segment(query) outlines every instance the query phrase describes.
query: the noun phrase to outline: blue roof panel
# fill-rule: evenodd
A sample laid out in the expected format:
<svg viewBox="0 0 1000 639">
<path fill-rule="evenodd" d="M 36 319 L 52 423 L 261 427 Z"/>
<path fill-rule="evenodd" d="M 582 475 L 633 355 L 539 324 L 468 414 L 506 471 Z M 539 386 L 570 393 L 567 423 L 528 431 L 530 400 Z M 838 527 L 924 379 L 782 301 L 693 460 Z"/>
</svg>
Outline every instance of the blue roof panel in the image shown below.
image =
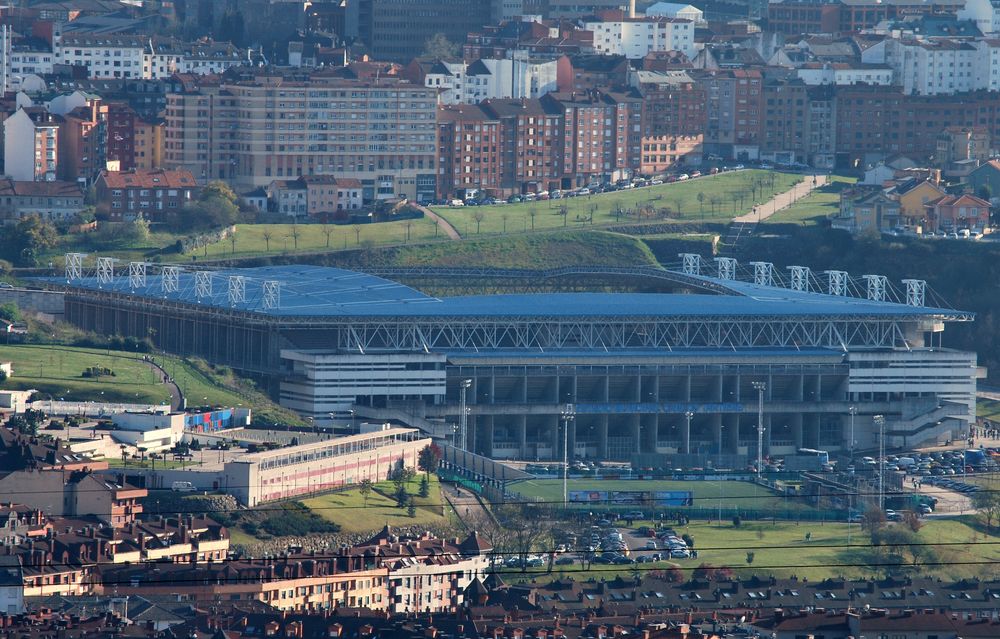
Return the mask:
<svg viewBox="0 0 1000 639">
<path fill-rule="evenodd" d="M 337 268 L 302 265 L 292 265 L 212 271 L 211 295 L 199 298 L 196 294 L 194 271 L 180 271 L 178 291 L 164 292 L 162 275 L 148 275 L 145 286 L 132 289 L 127 273 L 117 274 L 110 284 L 101 284 L 96 277 L 86 277 L 70 283 L 61 278 L 43 278 L 48 281 L 77 288 L 107 290 L 150 298 L 289 317 L 386 317 L 390 316 L 435 317 L 629 317 L 820 316 L 843 315 L 893 318 L 950 315 L 955 311 L 906 305 L 754 285 L 746 282 L 700 278 L 723 284 L 732 291 L 732 295 L 709 295 L 636 293 L 559 293 L 465 296 L 437 299 L 402 284 L 371 275 Z M 280 302 L 276 308 L 265 308 L 263 288 L 266 281 L 279 282 Z M 230 277 L 241 277 L 244 285 L 244 298 L 231 304 L 229 295 Z"/>
</svg>

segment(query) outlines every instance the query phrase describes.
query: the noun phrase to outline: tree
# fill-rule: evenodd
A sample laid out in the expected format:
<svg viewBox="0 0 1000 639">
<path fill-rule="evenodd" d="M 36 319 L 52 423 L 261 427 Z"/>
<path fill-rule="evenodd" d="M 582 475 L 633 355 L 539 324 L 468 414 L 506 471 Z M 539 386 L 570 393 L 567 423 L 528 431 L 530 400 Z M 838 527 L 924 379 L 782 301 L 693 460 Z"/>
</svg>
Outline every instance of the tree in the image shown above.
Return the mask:
<svg viewBox="0 0 1000 639">
<path fill-rule="evenodd" d="M 330 240 L 331 236 L 334 231 L 324 220 L 324 223 L 322 229 L 326 239 L 326 248 L 330 248 Z M 407 227 L 407 239 L 409 239 L 409 227 Z"/>
<path fill-rule="evenodd" d="M 237 237 L 236 230 L 235 227 L 229 234 L 229 239 L 231 243 L 232 249 L 232 254 L 236 255 L 235 254 L 236 244 Z"/>
<path fill-rule="evenodd" d="M 918 532 L 923 525 L 923 523 L 919 516 L 914 511 L 906 511 L 903 516 L 903 522 L 905 526 L 915 533 Z"/>
<path fill-rule="evenodd" d="M 704 204 L 706 197 L 703 192 L 698 192 L 696 197 L 699 203 L 700 207 L 700 212 L 702 220 L 704 219 Z"/>
<path fill-rule="evenodd" d="M 272 232 L 268 229 L 265 229 L 262 233 L 262 238 L 264 239 L 266 247 L 266 252 L 269 252 L 269 244 L 273 236 Z"/>
<path fill-rule="evenodd" d="M 140 215 L 130 225 L 128 229 L 127 236 L 131 239 L 133 243 L 144 243 L 148 241 L 150 236 L 150 227 L 149 223 L 144 217 Z"/>
<path fill-rule="evenodd" d="M 213 180 L 204 186 L 199 196 L 199 200 L 204 201 L 210 199 L 217 198 L 229 202 L 235 206 L 238 198 L 236 194 L 228 184 L 220 180 Z"/>
<path fill-rule="evenodd" d="M 563 219 L 563 227 L 567 226 L 568 222 L 568 213 L 569 211 L 567 206 L 564 204 L 559 207 L 559 214 Z"/>
<path fill-rule="evenodd" d="M 533 207 L 529 209 L 529 215 L 531 222 L 531 230 L 534 231 L 535 229 L 535 219 L 538 214 L 536 208 Z"/>
<path fill-rule="evenodd" d="M 6 320 L 8 322 L 12 323 L 21 322 L 22 316 L 18 306 L 14 303 L 11 302 L 0 305 L 0 319 Z"/>
<path fill-rule="evenodd" d="M 505 212 L 501 214 L 503 233 L 504 234 L 506 234 L 507 228 L 507 223 L 509 216 L 506 212 Z"/>
<path fill-rule="evenodd" d="M 301 232 L 297 225 L 293 224 L 291 233 L 290 234 L 293 239 L 293 244 L 296 251 L 298 248 L 298 241 L 301 236 Z"/>
<path fill-rule="evenodd" d="M 411 498 L 408 502 L 407 509 L 407 513 L 410 518 L 416 518 L 416 508 L 415 504 Z"/>
<path fill-rule="evenodd" d="M 509 541 L 510 549 L 519 559 L 522 572 L 526 571 L 526 558 L 537 546 L 546 546 L 547 537 L 551 534 L 547 522 L 549 518 L 543 507 L 530 505 L 521 507 L 510 505 L 505 505 L 496 510 L 495 515 L 501 528 L 508 529 L 510 536 Z"/>
<path fill-rule="evenodd" d="M 753 562 L 755 557 L 755 553 L 752 551 L 748 551 L 746 554 L 746 563 L 751 566 Z"/>
<path fill-rule="evenodd" d="M 427 40 L 424 45 L 423 57 L 434 59 L 449 59 L 458 56 L 460 50 L 460 46 L 452 42 L 442 33 L 437 33 Z"/>
<path fill-rule="evenodd" d="M 441 449 L 437 445 L 432 443 L 424 447 L 418 455 L 418 469 L 424 472 L 425 474 L 436 473 L 439 467 L 443 455 Z"/>
<path fill-rule="evenodd" d="M 44 220 L 37 214 L 31 214 L 22 218 L 12 227 L 5 227 L 0 243 L 0 255 L 20 266 L 36 266 L 38 254 L 46 249 L 54 247 L 58 239 L 58 231 L 52 223 Z"/>
<path fill-rule="evenodd" d="M 369 479 L 363 479 L 359 484 L 359 491 L 363 498 L 363 504 L 366 509 L 369 495 L 373 492 L 373 482 Z"/>
<path fill-rule="evenodd" d="M 716 213 L 717 209 L 722 203 L 722 197 L 716 194 L 712 194 L 714 195 L 709 196 L 709 201 L 712 208 L 713 214 Z"/>
<path fill-rule="evenodd" d="M 485 217 L 485 215 L 481 210 L 476 210 L 473 215 L 473 217 L 477 225 L 476 232 L 479 235 L 481 224 Z"/>
<path fill-rule="evenodd" d="M 418 493 L 420 497 L 425 498 L 429 497 L 430 490 L 430 486 L 428 477 L 429 476 L 425 475 L 421 477 L 421 480 Z"/>
<path fill-rule="evenodd" d="M 885 514 L 881 509 L 872 507 L 868 509 L 862 516 L 861 527 L 867 533 L 874 539 L 880 529 L 886 525 L 886 519 Z"/>
<path fill-rule="evenodd" d="M 992 529 L 995 521 L 1000 521 L 1000 493 L 992 491 L 979 491 L 974 493 L 971 500 L 974 508 L 978 511 L 980 516 L 984 521 L 988 529 Z"/>
</svg>

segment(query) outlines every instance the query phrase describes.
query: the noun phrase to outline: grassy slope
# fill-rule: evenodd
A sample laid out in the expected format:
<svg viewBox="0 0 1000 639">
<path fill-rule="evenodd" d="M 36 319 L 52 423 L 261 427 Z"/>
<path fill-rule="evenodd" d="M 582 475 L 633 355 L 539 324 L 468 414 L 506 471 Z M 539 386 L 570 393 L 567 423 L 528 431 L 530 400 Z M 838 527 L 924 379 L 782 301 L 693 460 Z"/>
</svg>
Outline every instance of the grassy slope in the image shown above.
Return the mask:
<svg viewBox="0 0 1000 639">
<path fill-rule="evenodd" d="M 843 176 L 833 175 L 828 183 L 807 196 L 799 200 L 790 207 L 779 211 L 765 221 L 765 223 L 790 223 L 799 224 L 804 226 L 820 224 L 831 214 L 838 210 L 840 193 L 847 185 L 854 183 L 855 179 Z"/>
<path fill-rule="evenodd" d="M 396 253 L 394 261 L 401 266 L 479 267 L 543 269 L 577 264 L 598 265 L 653 265 L 655 261 L 645 245 L 635 238 L 606 232 L 571 231 L 530 235 L 521 234 L 498 238 L 465 241 L 457 243 L 427 245 L 401 248 Z"/>
<path fill-rule="evenodd" d="M 304 504 L 320 516 L 341 526 L 342 532 L 349 533 L 375 532 L 386 524 L 393 526 L 432 525 L 446 524 L 448 520 L 444 514 L 443 501 L 437 476 L 430 477 L 430 492 L 427 498 L 417 497 L 420 481 L 419 476 L 408 484 L 407 490 L 414 498 L 417 508 L 415 517 L 411 518 L 407 513 L 407 509 L 397 507 L 395 501 L 388 497 L 394 490 L 393 482 L 380 482 L 374 485 L 375 490 L 368 496 L 367 505 L 359 490 L 355 488 L 314 498 L 303 500 Z"/>
<path fill-rule="evenodd" d="M 592 207 L 594 225 L 636 222 L 632 217 L 616 217 L 615 209 L 633 209 L 648 203 L 658 209 L 665 207 L 672 211 L 672 219 L 693 220 L 726 220 L 750 210 L 754 203 L 750 196 L 747 182 L 766 173 L 762 171 L 741 171 L 706 177 L 689 181 L 597 195 L 509 205 L 474 207 L 438 207 L 433 209 L 454 225 L 465 237 L 477 234 L 477 215 L 483 216 L 478 226 L 481 234 L 502 233 L 505 223 L 507 231 L 530 231 L 532 227 L 531 211 L 535 211 L 534 230 L 589 226 Z M 798 175 L 780 174 L 776 175 L 774 193 L 784 192 L 803 178 Z M 713 213 L 707 198 L 703 208 L 696 199 L 699 192 L 707 197 L 717 194 L 723 199 Z M 741 208 L 730 199 L 730 193 L 744 191 L 748 193 Z M 566 206 L 569 212 L 565 220 L 559 213 L 560 206 Z M 759 202 L 769 199 L 771 194 L 756 197 Z"/>
</svg>

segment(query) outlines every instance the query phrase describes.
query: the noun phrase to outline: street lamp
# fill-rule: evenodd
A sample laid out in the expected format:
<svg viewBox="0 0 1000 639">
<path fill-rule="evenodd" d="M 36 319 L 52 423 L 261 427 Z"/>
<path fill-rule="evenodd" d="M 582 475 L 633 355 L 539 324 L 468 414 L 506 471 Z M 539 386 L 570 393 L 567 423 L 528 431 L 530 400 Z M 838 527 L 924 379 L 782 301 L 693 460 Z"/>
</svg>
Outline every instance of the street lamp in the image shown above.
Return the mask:
<svg viewBox="0 0 1000 639">
<path fill-rule="evenodd" d="M 850 417 L 849 447 L 849 457 L 853 463 L 855 440 L 855 418 L 857 411 L 857 407 L 852 405 L 848 409 Z"/>
<path fill-rule="evenodd" d="M 569 425 L 575 418 L 575 408 L 573 404 L 566 404 L 563 409 L 561 417 L 563 422 L 564 437 L 563 446 L 563 507 L 568 508 L 568 435 Z"/>
<path fill-rule="evenodd" d="M 461 444 L 460 449 L 467 450 L 467 413 L 466 396 L 467 390 L 472 386 L 472 379 L 464 379 L 460 384 L 460 432 Z"/>
<path fill-rule="evenodd" d="M 880 511 L 884 512 L 884 481 L 885 459 L 884 440 L 885 418 L 883 415 L 874 415 L 873 420 L 879 429 L 879 462 L 878 491 L 879 505 Z"/>
<path fill-rule="evenodd" d="M 764 393 L 767 387 L 766 382 L 760 381 L 754 381 L 751 386 L 758 391 L 758 416 L 757 433 L 758 437 L 757 452 L 757 476 L 760 480 L 762 473 L 763 445 L 763 435 L 765 429 L 763 423 L 763 407 Z"/>
<path fill-rule="evenodd" d="M 694 414 L 691 410 L 685 412 L 686 423 L 685 442 L 685 454 L 690 456 L 690 448 L 691 426 L 691 421 L 694 415 Z"/>
</svg>

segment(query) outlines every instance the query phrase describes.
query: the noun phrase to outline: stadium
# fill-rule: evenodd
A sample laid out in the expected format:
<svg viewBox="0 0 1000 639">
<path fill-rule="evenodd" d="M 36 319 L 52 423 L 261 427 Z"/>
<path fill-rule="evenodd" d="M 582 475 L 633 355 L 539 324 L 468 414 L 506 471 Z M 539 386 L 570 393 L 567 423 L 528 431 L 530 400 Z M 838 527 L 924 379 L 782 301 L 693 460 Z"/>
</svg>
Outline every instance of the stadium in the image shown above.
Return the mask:
<svg viewBox="0 0 1000 639">
<path fill-rule="evenodd" d="M 658 292 L 551 292 L 435 297 L 376 274 L 302 265 L 200 271 L 132 263 L 120 273 L 113 260 L 101 257 L 86 273 L 82 256 L 68 255 L 65 278 L 47 278 L 47 285 L 64 291 L 66 320 L 101 334 L 149 338 L 166 351 L 205 358 L 261 380 L 281 404 L 321 423 L 352 416 L 403 423 L 490 457 L 531 460 L 562 459 L 565 438 L 569 457 L 595 460 L 678 459 L 689 465 L 712 459 L 735 464 L 757 455 L 759 411 L 763 416 L 763 453 L 781 455 L 805 448 L 834 450 L 875 448 L 874 415 L 884 416 L 887 447 L 906 446 L 964 436 L 974 416 L 976 378 L 983 376 L 974 354 L 943 347 L 945 324 L 974 320 L 970 313 L 927 305 L 925 283 L 907 279 L 899 291 L 880 275 L 854 279 L 840 270 L 814 274 L 802 266 L 782 275 L 769 263 L 752 263 L 746 270 L 733 259 L 686 255 L 677 269 L 563 269 L 559 272 L 420 270 L 390 272 L 398 279 L 536 284 L 561 278 L 637 282 Z M 457 428 L 465 412 L 467 428 Z"/>
</svg>

